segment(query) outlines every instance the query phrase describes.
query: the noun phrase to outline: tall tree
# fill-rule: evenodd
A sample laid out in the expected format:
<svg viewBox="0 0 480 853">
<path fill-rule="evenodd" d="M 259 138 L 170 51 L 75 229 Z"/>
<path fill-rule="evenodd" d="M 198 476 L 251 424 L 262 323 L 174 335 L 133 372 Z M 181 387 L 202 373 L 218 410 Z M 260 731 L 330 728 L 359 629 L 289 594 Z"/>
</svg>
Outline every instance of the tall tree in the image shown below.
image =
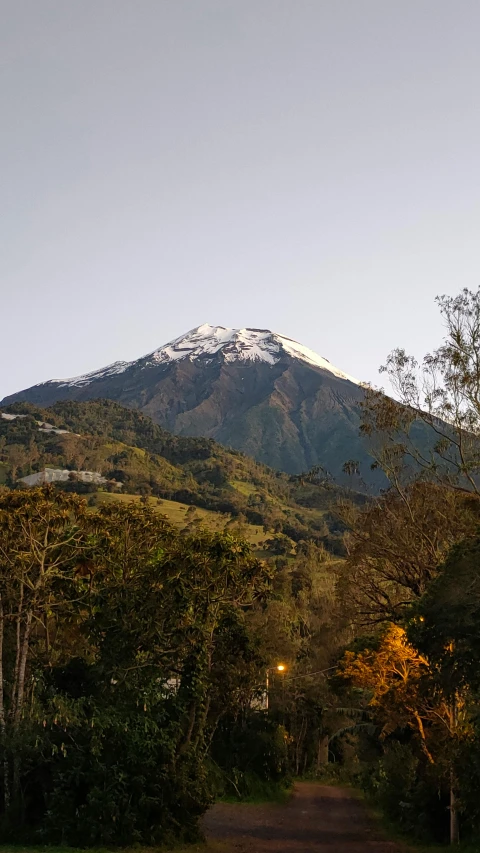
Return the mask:
<svg viewBox="0 0 480 853">
<path fill-rule="evenodd" d="M 79 562 L 89 549 L 84 525 L 86 508 L 77 496 L 55 491 L 52 486 L 27 492 L 13 492 L 0 496 L 0 724 L 5 746 L 8 739 L 14 746 L 19 743 L 19 732 L 25 720 L 25 708 L 33 688 L 31 680 L 26 678 L 34 651 L 41 645 L 44 664 L 52 663 L 52 628 L 55 624 L 60 606 L 64 615 L 70 601 L 78 596 L 72 582 Z M 20 773 L 20 750 L 16 748 L 13 755 L 13 768 L 4 760 L 4 796 L 8 806 L 11 792 L 14 798 L 18 797 Z M 10 629 L 7 643 L 6 629 Z"/>
<path fill-rule="evenodd" d="M 367 392 L 364 414 L 363 432 L 372 438 L 377 462 L 394 485 L 407 477 L 423 475 L 458 490 L 480 493 L 480 334 L 480 289 L 475 292 L 464 289 L 457 297 L 441 296 L 437 300 L 446 333 L 442 345 L 433 352 L 425 355 L 421 363 L 400 348 L 393 350 L 382 369 L 389 377 L 401 405 L 377 391 Z"/>
<path fill-rule="evenodd" d="M 350 529 L 346 537 L 347 559 L 340 570 L 338 588 L 344 609 L 358 623 L 365 625 L 390 621 L 401 624 L 405 619 L 411 604 L 422 596 L 452 545 L 475 531 L 479 521 L 480 505 L 475 496 L 459 493 L 444 486 L 425 483 L 421 481 L 392 489 L 363 507 L 347 504 L 340 507 L 339 511 Z"/>
</svg>

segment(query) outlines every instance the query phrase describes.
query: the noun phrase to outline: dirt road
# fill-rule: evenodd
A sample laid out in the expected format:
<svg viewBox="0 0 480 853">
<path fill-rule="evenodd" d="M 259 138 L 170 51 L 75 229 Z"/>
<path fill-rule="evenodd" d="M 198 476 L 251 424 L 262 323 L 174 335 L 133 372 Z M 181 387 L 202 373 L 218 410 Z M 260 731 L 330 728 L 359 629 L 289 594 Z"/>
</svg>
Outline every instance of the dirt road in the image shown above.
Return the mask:
<svg viewBox="0 0 480 853">
<path fill-rule="evenodd" d="M 205 832 L 209 838 L 228 841 L 230 848 L 237 853 L 312 853 L 401 853 L 401 847 L 383 839 L 378 828 L 374 826 L 361 803 L 348 790 L 308 783 L 297 783 L 291 800 L 285 805 L 216 804 L 207 814 L 204 823 Z"/>
</svg>

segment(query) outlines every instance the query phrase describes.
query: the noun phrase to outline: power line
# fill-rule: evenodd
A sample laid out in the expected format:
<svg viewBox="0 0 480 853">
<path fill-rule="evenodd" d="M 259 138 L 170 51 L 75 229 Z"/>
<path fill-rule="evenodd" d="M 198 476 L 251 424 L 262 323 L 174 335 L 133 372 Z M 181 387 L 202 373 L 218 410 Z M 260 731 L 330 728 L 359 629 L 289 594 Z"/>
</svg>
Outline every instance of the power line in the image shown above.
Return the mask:
<svg viewBox="0 0 480 853">
<path fill-rule="evenodd" d="M 326 669 L 311 672 L 287 678 L 289 679 L 287 680 L 295 680 L 319 674 L 321 674 L 337 669 L 337 666 L 333 666 Z"/>
</svg>

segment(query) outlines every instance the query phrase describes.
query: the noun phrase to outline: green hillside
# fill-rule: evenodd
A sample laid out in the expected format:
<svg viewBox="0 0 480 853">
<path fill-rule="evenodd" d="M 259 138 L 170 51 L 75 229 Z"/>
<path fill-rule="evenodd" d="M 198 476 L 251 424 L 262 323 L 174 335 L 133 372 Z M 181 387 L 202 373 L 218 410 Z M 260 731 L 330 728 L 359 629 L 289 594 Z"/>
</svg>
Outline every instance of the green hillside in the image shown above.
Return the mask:
<svg viewBox="0 0 480 853">
<path fill-rule="evenodd" d="M 4 408 L 2 413 L 19 416 L 14 419 L 0 418 L 0 482 L 11 488 L 18 488 L 22 477 L 50 468 L 69 469 L 72 473 L 71 481 L 63 484 L 61 488 L 91 494 L 90 501 L 141 499 L 154 504 L 176 524 L 189 529 L 202 523 L 218 529 L 235 526 L 258 549 L 270 540 L 267 547 L 288 554 L 290 544 L 311 539 L 337 553 L 341 552 L 341 531 L 331 509 L 339 493 L 336 488 L 274 471 L 237 451 L 225 448 L 210 439 L 173 436 L 139 411 L 124 408 L 111 401 L 60 402 L 47 410 L 23 403 Z M 93 471 L 101 474 L 109 481 L 102 487 L 75 481 L 75 471 Z M 44 422 L 57 430 L 67 431 L 60 434 L 40 425 Z"/>
</svg>

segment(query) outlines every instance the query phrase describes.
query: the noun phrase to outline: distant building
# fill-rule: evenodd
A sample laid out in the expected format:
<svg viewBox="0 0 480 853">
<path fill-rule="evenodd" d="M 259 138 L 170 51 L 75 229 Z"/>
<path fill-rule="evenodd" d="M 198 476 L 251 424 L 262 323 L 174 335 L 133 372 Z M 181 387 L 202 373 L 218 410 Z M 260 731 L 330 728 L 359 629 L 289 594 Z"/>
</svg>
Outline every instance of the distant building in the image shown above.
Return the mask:
<svg viewBox="0 0 480 853">
<path fill-rule="evenodd" d="M 46 468 L 42 471 L 20 478 L 18 482 L 23 483 L 28 486 L 35 486 L 47 483 L 75 481 L 86 483 L 92 483 L 98 485 L 102 485 L 108 483 L 107 479 L 97 472 L 85 471 L 71 471 L 67 469 L 60 469 Z"/>
<path fill-rule="evenodd" d="M 70 433 L 70 431 L 65 429 L 61 429 L 56 427 L 50 423 L 36 420 L 36 422 L 38 425 L 38 431 L 47 433 L 52 434 L 56 434 L 61 435 Z M 27 415 L 21 414 L 12 414 L 8 413 L 0 412 L 0 417 L 5 420 L 10 421 L 18 419 L 22 419 L 27 417 Z"/>
</svg>

